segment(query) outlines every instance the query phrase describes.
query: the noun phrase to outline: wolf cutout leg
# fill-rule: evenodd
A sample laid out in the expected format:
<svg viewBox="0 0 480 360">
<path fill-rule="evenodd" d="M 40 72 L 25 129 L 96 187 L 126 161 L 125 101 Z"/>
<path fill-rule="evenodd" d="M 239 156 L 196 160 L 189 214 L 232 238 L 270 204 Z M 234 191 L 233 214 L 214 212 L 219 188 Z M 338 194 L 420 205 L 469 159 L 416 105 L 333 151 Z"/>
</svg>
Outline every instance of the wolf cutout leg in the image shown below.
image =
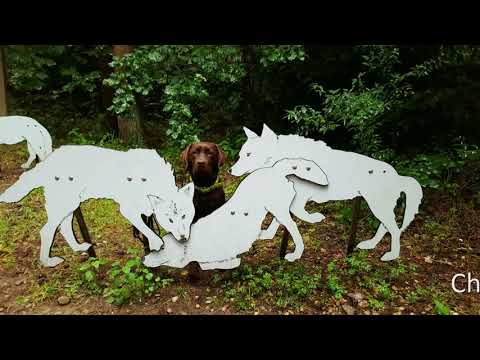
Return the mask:
<svg viewBox="0 0 480 360">
<path fill-rule="evenodd" d="M 73 212 L 67 216 L 60 226 L 60 231 L 63 236 L 73 251 L 82 252 L 86 251 L 90 248 L 91 244 L 87 243 L 78 243 L 73 231 L 72 223 L 73 217 Z"/>
<path fill-rule="evenodd" d="M 357 248 L 362 249 L 374 249 L 383 238 L 388 231 L 387 230 L 383 224 L 380 224 L 374 237 L 371 239 L 363 241 L 357 244 Z"/>
<path fill-rule="evenodd" d="M 259 235 L 259 239 L 262 240 L 268 240 L 273 239 L 280 225 L 280 223 L 275 219 L 277 218 L 273 217 L 272 221 L 266 230 L 261 230 Z"/>
<path fill-rule="evenodd" d="M 130 221 L 135 228 L 136 228 L 143 234 L 147 237 L 149 243 L 149 247 L 151 251 L 158 251 L 162 247 L 163 243 L 161 239 L 146 225 L 138 211 L 133 210 L 127 207 L 127 208 L 121 206 L 120 211 L 124 217 Z"/>
<path fill-rule="evenodd" d="M 28 169 L 31 165 L 35 159 L 37 155 L 35 151 L 31 145 L 27 141 L 27 146 L 29 154 L 29 158 L 28 158 L 27 162 L 21 165 L 21 168 L 26 169 Z"/>
<path fill-rule="evenodd" d="M 315 213 L 309 213 L 305 210 L 306 202 L 307 204 L 307 199 L 298 196 L 298 192 L 290 208 L 291 212 L 300 219 L 306 222 L 311 223 L 317 223 L 323 221 L 325 218 L 325 216 L 319 212 Z"/>
</svg>

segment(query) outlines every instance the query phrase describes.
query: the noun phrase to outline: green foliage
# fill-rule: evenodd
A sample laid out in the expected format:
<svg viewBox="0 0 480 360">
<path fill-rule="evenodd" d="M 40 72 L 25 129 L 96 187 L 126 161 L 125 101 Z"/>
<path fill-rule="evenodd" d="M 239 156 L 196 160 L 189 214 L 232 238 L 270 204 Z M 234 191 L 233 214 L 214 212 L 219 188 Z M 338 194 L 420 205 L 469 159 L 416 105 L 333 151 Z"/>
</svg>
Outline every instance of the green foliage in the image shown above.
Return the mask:
<svg viewBox="0 0 480 360">
<path fill-rule="evenodd" d="M 148 268 L 144 266 L 139 257 L 139 251 L 136 249 L 129 249 L 128 253 L 134 257 L 127 260 L 124 264 L 120 261 L 111 262 L 105 259 L 90 258 L 85 263 L 78 267 L 78 270 L 82 284 L 93 294 L 103 294 L 109 303 L 120 305 L 133 301 L 140 301 L 149 296 L 159 289 L 168 287 L 173 281 L 173 279 L 157 276 Z"/>
<path fill-rule="evenodd" d="M 286 264 L 282 261 L 277 260 L 270 265 L 259 266 L 254 269 L 248 265 L 242 265 L 237 269 L 232 272 L 231 279 L 223 281 L 222 287 L 224 290 L 224 295 L 226 299 L 233 299 L 235 306 L 240 310 L 248 310 L 255 308 L 256 300 L 260 298 L 273 303 L 279 308 L 285 308 L 291 306 L 298 306 L 299 301 L 312 295 L 318 285 L 320 278 L 320 274 L 316 272 L 312 274 L 307 272 L 306 268 L 297 264 Z M 218 276 L 213 280 L 216 284 L 222 281 L 221 277 Z"/>
<path fill-rule="evenodd" d="M 435 310 L 438 315 L 450 315 L 451 309 L 450 311 L 449 307 L 440 300 L 438 299 L 434 299 Z"/>
<path fill-rule="evenodd" d="M 327 278 L 327 285 L 329 289 L 333 294 L 337 300 L 341 300 L 346 293 L 346 290 L 340 283 L 339 277 L 335 274 L 334 275 L 335 266 L 336 266 L 334 261 L 332 261 L 328 263 L 327 268 L 328 273 Z"/>
<path fill-rule="evenodd" d="M 168 287 L 173 281 L 173 279 L 167 278 L 163 279 L 153 274 L 149 268 L 145 267 L 138 256 L 138 251 L 135 249 L 129 249 L 129 253 L 136 256 L 128 261 L 123 265 L 118 261 L 113 262 L 110 269 L 108 270 L 107 275 L 109 282 L 109 287 L 104 290 L 104 295 L 107 299 L 107 302 L 117 305 L 121 305 L 129 302 L 133 300 L 142 300 L 144 297 L 149 296 L 159 289 Z"/>
<path fill-rule="evenodd" d="M 414 291 L 409 292 L 406 297 L 407 302 L 411 304 L 415 304 L 419 301 L 425 301 L 429 297 L 432 295 L 432 289 L 428 288 L 418 287 L 416 287 Z"/>
<path fill-rule="evenodd" d="M 219 146 L 222 148 L 225 153 L 227 161 L 235 162 L 238 155 L 242 146 L 246 142 L 246 137 L 242 129 L 238 128 L 234 130 L 229 129 L 225 138 L 219 142 Z"/>
<path fill-rule="evenodd" d="M 38 45 L 34 46 L 16 45 L 14 46 L 9 46 L 6 51 L 8 76 L 9 85 L 16 90 L 21 91 L 37 91 L 45 88 L 49 79 L 49 73 L 50 69 L 57 65 L 56 59 L 66 51 L 65 45 Z"/>
<path fill-rule="evenodd" d="M 454 147 L 454 152 L 438 152 L 434 154 L 420 154 L 411 159 L 398 160 L 395 165 L 396 169 L 401 175 L 414 177 L 422 186 L 436 189 L 443 188 L 447 188 L 452 186 L 452 179 L 456 174 L 460 173 L 467 161 L 478 161 L 480 158 L 480 151 L 478 146 L 465 144 L 461 142 Z"/>
<path fill-rule="evenodd" d="M 278 46 L 274 45 L 264 45 L 258 47 L 259 55 L 259 63 L 265 67 L 266 67 L 272 64 L 285 63 L 299 60 L 300 61 L 304 61 L 306 56 L 305 50 L 303 46 L 299 45 L 292 46 L 290 45 L 282 45 Z"/>
<path fill-rule="evenodd" d="M 116 150 L 128 150 L 129 147 L 125 144 L 119 139 L 110 133 L 100 136 L 93 133 L 89 133 L 81 132 L 78 128 L 74 128 L 68 132 L 68 144 L 85 145 L 93 145 L 101 147 L 108 148 Z"/>
<path fill-rule="evenodd" d="M 46 102 L 58 107 L 59 99 L 63 107 L 69 107 L 74 110 L 90 112 L 94 111 L 96 92 L 101 83 L 101 73 L 97 67 L 98 58 L 109 53 L 107 46 L 63 45 L 35 45 L 31 46 L 21 45 L 11 45 L 6 47 L 6 60 L 9 86 L 17 93 L 22 95 L 17 98 L 23 106 L 32 107 L 34 103 L 43 102 L 44 107 Z M 75 94 L 75 102 L 67 101 L 66 96 L 71 97 Z"/>
<path fill-rule="evenodd" d="M 91 292 L 95 294 L 101 294 L 102 289 L 105 285 L 104 279 L 104 275 L 105 269 L 109 262 L 105 259 L 95 258 L 89 258 L 86 262 L 80 265 L 77 270 L 80 275 L 81 280 L 83 285 Z"/>
<path fill-rule="evenodd" d="M 334 130 L 340 126 L 350 132 L 356 149 L 365 154 L 373 154 L 381 150 L 381 142 L 377 129 L 379 125 L 379 117 L 384 111 L 383 88 L 378 86 L 370 89 L 365 87 L 360 76 L 353 80 L 351 89 L 345 89 L 325 90 L 321 85 L 315 84 L 311 87 L 323 100 L 322 105 L 322 109 L 318 111 L 306 106 L 298 106 L 291 111 L 287 111 L 286 117 L 290 122 L 295 123 L 298 131 L 306 135 L 318 133 L 323 135 Z"/>
</svg>

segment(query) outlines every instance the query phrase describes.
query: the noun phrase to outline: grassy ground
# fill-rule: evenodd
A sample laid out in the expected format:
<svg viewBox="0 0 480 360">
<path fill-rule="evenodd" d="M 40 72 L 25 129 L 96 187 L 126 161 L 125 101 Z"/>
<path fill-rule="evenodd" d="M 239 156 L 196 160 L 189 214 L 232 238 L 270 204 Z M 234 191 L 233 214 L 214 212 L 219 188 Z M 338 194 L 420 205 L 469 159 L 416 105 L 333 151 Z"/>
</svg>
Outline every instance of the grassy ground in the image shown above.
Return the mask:
<svg viewBox="0 0 480 360">
<path fill-rule="evenodd" d="M 389 249 L 389 235 L 374 251 L 354 251 L 353 257 L 345 258 L 346 241 L 350 230 L 350 202 L 332 202 L 325 204 L 309 204 L 309 211 L 320 211 L 328 217 L 320 224 L 312 225 L 296 220 L 305 241 L 305 252 L 300 260 L 290 263 L 278 259 L 281 232 L 271 241 L 257 241 L 251 250 L 242 256 L 242 266 L 232 271 L 204 271 L 198 281 L 191 281 L 186 270 L 162 268 L 152 270 L 141 266 L 142 245 L 133 238 L 130 224 L 121 216 L 115 203 L 107 200 L 88 201 L 81 206 L 99 257 L 91 260 L 84 254 L 73 253 L 61 236 L 57 235 L 51 255 L 65 257 L 65 262 L 51 270 L 39 265 L 39 230 L 46 221 L 42 189 L 37 189 L 19 204 L 0 204 L 0 314 L 346 314 L 480 314 L 480 294 L 456 294 L 450 289 L 453 274 L 470 272 L 480 278 L 480 212 L 473 200 L 449 193 L 426 191 L 420 213 L 401 238 L 401 259 L 386 263 L 379 261 L 380 256 Z M 27 158 L 26 145 L 20 144 L 12 146 L 0 145 L 0 193 L 13 184 L 22 172 L 20 166 Z M 378 224 L 363 203 L 358 240 L 372 238 Z M 231 195 L 238 183 L 238 179 L 226 178 L 226 189 Z"/>
</svg>

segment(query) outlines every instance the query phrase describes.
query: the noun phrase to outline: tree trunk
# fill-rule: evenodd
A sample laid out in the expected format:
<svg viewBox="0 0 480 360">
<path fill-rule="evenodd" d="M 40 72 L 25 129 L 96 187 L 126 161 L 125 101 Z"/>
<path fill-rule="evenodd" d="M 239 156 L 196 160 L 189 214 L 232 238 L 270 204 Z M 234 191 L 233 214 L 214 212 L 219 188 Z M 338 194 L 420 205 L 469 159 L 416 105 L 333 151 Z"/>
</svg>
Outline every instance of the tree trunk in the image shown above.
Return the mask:
<svg viewBox="0 0 480 360">
<path fill-rule="evenodd" d="M 116 116 L 111 112 L 107 109 L 112 105 L 114 93 L 112 87 L 103 84 L 103 80 L 109 77 L 113 70 L 108 64 L 112 61 L 111 56 L 106 56 L 98 59 L 97 65 L 100 70 L 101 74 L 101 83 L 98 90 L 99 96 L 98 101 L 98 105 L 100 109 L 105 112 L 106 116 L 105 119 L 107 127 L 116 135 L 118 135 L 118 124 Z"/>
<path fill-rule="evenodd" d="M 118 116 L 117 118 L 119 137 L 124 141 L 128 143 L 134 143 L 139 145 L 143 145 L 143 137 L 141 113 L 136 100 L 135 103 L 131 108 L 128 115 Z M 121 57 L 134 51 L 134 45 L 113 45 L 113 56 Z M 123 70 L 121 69 L 115 69 L 116 72 Z"/>
<path fill-rule="evenodd" d="M 5 116 L 8 114 L 7 103 L 7 81 L 5 52 L 3 46 L 0 46 L 0 116 Z"/>
<path fill-rule="evenodd" d="M 256 98 L 254 92 L 254 87 L 253 81 L 252 74 L 255 68 L 256 60 L 256 54 L 255 49 L 253 45 L 241 45 L 240 49 L 244 65 L 245 65 L 246 74 L 243 79 L 241 79 L 240 87 L 242 96 L 242 102 L 240 106 L 241 111 L 247 114 L 247 119 L 242 119 L 245 125 L 256 131 L 262 129 L 258 127 L 260 123 L 250 117 L 254 112 L 254 110 L 256 103 L 254 102 Z"/>
</svg>

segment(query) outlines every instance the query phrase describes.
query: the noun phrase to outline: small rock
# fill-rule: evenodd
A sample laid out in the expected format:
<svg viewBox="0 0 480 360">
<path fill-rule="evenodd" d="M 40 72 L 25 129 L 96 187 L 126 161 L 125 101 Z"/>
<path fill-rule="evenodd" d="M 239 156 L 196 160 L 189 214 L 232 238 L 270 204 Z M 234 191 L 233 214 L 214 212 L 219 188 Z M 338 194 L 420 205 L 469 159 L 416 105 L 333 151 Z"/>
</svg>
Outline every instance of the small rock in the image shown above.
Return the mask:
<svg viewBox="0 0 480 360">
<path fill-rule="evenodd" d="M 17 280 L 15 283 L 16 286 L 20 286 L 23 282 L 23 280 Z"/>
<path fill-rule="evenodd" d="M 260 312 L 256 311 L 255 310 L 254 315 L 259 315 L 259 313 Z"/>
<path fill-rule="evenodd" d="M 213 307 L 210 311 L 210 312 L 214 312 L 214 311 Z"/>
<path fill-rule="evenodd" d="M 174 303 L 178 301 L 179 297 L 178 296 L 174 296 L 174 298 L 173 296 L 171 300 L 172 302 L 173 303 Z"/>
<path fill-rule="evenodd" d="M 363 300 L 359 302 L 359 306 L 362 308 L 367 308 L 368 306 L 368 302 L 364 300 Z"/>
<path fill-rule="evenodd" d="M 355 293 L 348 293 L 347 296 L 351 298 L 355 303 L 358 303 L 363 300 L 363 295 L 361 293 L 357 292 Z"/>
<path fill-rule="evenodd" d="M 60 296 L 57 300 L 58 304 L 64 306 L 62 305 L 66 305 L 70 303 L 70 298 L 67 296 Z"/>
<path fill-rule="evenodd" d="M 406 308 L 402 306 L 398 308 L 400 311 L 404 311 L 405 309 Z"/>
<path fill-rule="evenodd" d="M 88 253 L 81 253 L 79 259 L 80 262 L 84 262 L 88 260 L 89 258 L 89 257 Z"/>
<path fill-rule="evenodd" d="M 226 305 L 222 307 L 222 312 L 226 312 L 226 311 L 228 307 L 228 305 Z"/>
<path fill-rule="evenodd" d="M 430 256 L 428 256 L 424 258 L 424 261 L 427 263 L 432 264 L 433 262 L 433 261 Z"/>
<path fill-rule="evenodd" d="M 4 308 L 2 306 L 0 309 L 0 313 L 4 311 Z"/>
<path fill-rule="evenodd" d="M 207 304 L 210 304 L 214 301 L 210 298 L 206 298 L 208 299 L 204 302 Z"/>
<path fill-rule="evenodd" d="M 197 304 L 195 306 L 197 309 L 201 307 L 199 306 L 201 305 Z"/>
<path fill-rule="evenodd" d="M 171 314 L 172 313 L 172 309 L 171 308 L 167 308 L 167 310 L 166 310 L 168 314 Z"/>
<path fill-rule="evenodd" d="M 365 313 L 363 314 L 367 315 L 371 315 L 370 311 L 367 310 L 363 312 Z"/>
<path fill-rule="evenodd" d="M 189 315 L 185 312 L 183 311 L 179 314 L 182 315 Z"/>
<path fill-rule="evenodd" d="M 196 297 L 195 295 L 195 300 L 198 300 L 199 298 L 198 294 Z"/>
<path fill-rule="evenodd" d="M 347 304 L 343 304 L 342 307 L 342 308 L 348 316 L 349 315 L 354 315 L 355 313 L 355 309 L 351 306 Z"/>
</svg>

